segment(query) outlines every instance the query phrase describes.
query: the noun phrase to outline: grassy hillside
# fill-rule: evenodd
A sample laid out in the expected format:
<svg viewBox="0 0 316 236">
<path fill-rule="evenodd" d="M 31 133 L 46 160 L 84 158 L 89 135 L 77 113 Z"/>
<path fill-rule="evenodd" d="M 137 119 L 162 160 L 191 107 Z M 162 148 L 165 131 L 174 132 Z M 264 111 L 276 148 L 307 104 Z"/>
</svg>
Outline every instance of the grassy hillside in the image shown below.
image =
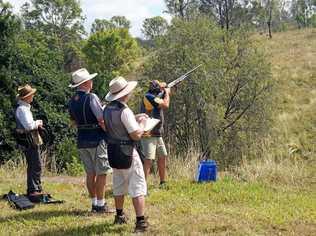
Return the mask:
<svg viewBox="0 0 316 236">
<path fill-rule="evenodd" d="M 274 39 L 265 43 L 267 50 L 270 54 L 273 73 L 274 77 L 277 82 L 277 94 L 276 103 L 278 112 L 275 115 L 275 126 L 272 135 L 278 142 L 281 146 L 291 153 L 298 153 L 307 158 L 315 156 L 316 150 L 316 57 L 316 29 L 312 30 L 297 31 L 275 34 Z"/>
<path fill-rule="evenodd" d="M 168 171 L 172 174 L 169 189 L 158 189 L 156 178 L 149 181 L 150 195 L 147 199 L 147 212 L 151 226 L 149 235 L 316 235 L 316 165 L 315 160 L 316 130 L 316 31 L 308 30 L 275 34 L 273 40 L 266 40 L 261 38 L 270 56 L 277 89 L 276 105 L 277 111 L 274 118 L 274 126 L 270 136 L 261 146 L 266 152 L 266 159 L 246 162 L 234 172 L 221 174 L 217 183 L 197 184 L 192 182 L 196 162 L 194 161 L 195 153 L 188 153 L 192 161 L 179 163 L 171 161 Z M 110 235 L 118 234 L 129 235 L 133 228 L 134 216 L 130 200 L 126 201 L 127 213 L 130 217 L 129 225 L 113 226 L 113 216 L 103 216 L 91 215 L 88 211 L 90 204 L 82 179 L 73 180 L 67 177 L 47 178 L 45 180 L 45 189 L 58 198 L 66 200 L 66 204 L 55 206 L 38 206 L 34 209 L 22 212 L 11 209 L 5 201 L 0 201 L 0 235 Z M 12 189 L 18 192 L 24 192 L 24 167 L 8 166 L 0 168 L 0 193 L 4 193 Z M 113 207 L 113 200 L 109 190 L 107 200 Z"/>
</svg>

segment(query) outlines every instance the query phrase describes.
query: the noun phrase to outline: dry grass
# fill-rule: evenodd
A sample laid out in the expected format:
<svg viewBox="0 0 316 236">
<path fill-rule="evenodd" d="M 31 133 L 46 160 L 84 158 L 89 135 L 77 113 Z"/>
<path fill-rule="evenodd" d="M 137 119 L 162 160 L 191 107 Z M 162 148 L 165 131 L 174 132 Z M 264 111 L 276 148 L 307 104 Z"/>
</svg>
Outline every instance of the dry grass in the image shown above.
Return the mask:
<svg viewBox="0 0 316 236">
<path fill-rule="evenodd" d="M 271 61 L 273 76 L 276 82 L 276 89 L 277 95 L 275 99 L 273 126 L 270 134 L 262 143 L 258 144 L 253 153 L 253 156 L 263 156 L 263 158 L 252 161 L 247 160 L 252 158 L 245 157 L 241 166 L 234 171 L 240 179 L 250 181 L 258 181 L 268 183 L 273 183 L 297 186 L 304 186 L 308 188 L 315 185 L 316 165 L 315 161 L 316 155 L 316 56 L 316 29 L 306 29 L 275 34 L 272 40 L 264 38 L 259 38 L 265 47 Z"/>
<path fill-rule="evenodd" d="M 193 180 L 194 178 L 199 161 L 200 153 L 194 149 L 190 149 L 185 156 L 171 157 L 170 157 L 168 165 L 169 172 L 170 178 L 175 179 L 186 179 Z"/>
</svg>

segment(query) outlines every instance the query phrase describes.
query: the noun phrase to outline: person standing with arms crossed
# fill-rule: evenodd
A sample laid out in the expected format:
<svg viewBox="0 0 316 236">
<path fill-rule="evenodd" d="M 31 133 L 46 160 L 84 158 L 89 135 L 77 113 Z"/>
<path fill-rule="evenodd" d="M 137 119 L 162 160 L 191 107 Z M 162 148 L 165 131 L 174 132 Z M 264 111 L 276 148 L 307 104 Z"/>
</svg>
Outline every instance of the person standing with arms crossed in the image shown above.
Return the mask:
<svg viewBox="0 0 316 236">
<path fill-rule="evenodd" d="M 83 162 L 86 173 L 86 184 L 92 203 L 92 212 L 99 213 L 114 213 L 114 209 L 109 208 L 105 202 L 104 197 L 106 182 L 106 175 L 112 172 L 111 166 L 109 166 L 105 140 L 105 128 L 103 118 L 103 110 L 100 100 L 97 95 L 91 92 L 93 85 L 92 79 L 98 74 L 91 74 L 84 68 L 73 72 L 72 77 L 72 83 L 69 87 L 78 89 L 69 102 L 69 112 L 71 117 L 72 123 L 76 125 L 78 131 L 77 142 L 80 158 Z"/>
</svg>

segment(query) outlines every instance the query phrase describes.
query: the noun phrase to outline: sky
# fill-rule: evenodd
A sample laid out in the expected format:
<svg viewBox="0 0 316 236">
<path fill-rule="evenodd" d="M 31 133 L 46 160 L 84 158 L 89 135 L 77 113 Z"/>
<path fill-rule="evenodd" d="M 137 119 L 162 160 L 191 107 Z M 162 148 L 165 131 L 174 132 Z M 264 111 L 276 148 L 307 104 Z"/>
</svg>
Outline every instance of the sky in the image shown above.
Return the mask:
<svg viewBox="0 0 316 236">
<path fill-rule="evenodd" d="M 90 32 L 91 25 L 96 18 L 101 19 L 109 19 L 113 16 L 118 15 L 124 16 L 131 21 L 131 27 L 130 31 L 133 36 L 138 37 L 142 37 L 141 29 L 144 19 L 151 17 L 158 16 L 162 16 L 170 21 L 171 17 L 167 14 L 163 12 L 166 10 L 164 0 L 81 0 L 81 6 L 83 11 L 83 15 L 86 15 L 85 26 L 87 32 Z M 15 12 L 19 12 L 21 5 L 28 0 L 7 0 L 10 4 L 14 6 Z"/>
</svg>

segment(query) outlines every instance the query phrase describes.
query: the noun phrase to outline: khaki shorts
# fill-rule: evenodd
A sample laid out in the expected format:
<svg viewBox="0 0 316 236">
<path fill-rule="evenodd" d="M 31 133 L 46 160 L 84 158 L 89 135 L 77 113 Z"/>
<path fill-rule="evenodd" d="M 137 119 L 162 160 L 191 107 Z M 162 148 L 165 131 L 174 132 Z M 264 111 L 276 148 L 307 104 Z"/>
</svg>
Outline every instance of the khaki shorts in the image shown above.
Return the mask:
<svg viewBox="0 0 316 236">
<path fill-rule="evenodd" d="M 157 154 L 159 159 L 161 157 L 166 157 L 168 154 L 163 140 L 162 137 L 146 137 L 141 140 L 141 149 L 146 159 L 153 160 L 155 160 L 156 152 Z"/>
<path fill-rule="evenodd" d="M 83 148 L 79 149 L 79 156 L 82 161 L 84 165 L 85 170 L 87 174 L 92 174 L 101 175 L 111 173 L 112 171 L 108 161 L 107 149 L 106 144 L 104 140 L 102 140 L 97 147 L 93 148 Z"/>
<path fill-rule="evenodd" d="M 147 186 L 143 169 L 143 166 L 139 156 L 135 149 L 134 151 L 133 156 L 132 166 L 128 169 L 117 169 L 113 168 L 113 195 L 116 196 L 122 196 L 128 194 L 133 198 L 135 198 L 141 196 L 145 196 L 147 193 Z"/>
</svg>

